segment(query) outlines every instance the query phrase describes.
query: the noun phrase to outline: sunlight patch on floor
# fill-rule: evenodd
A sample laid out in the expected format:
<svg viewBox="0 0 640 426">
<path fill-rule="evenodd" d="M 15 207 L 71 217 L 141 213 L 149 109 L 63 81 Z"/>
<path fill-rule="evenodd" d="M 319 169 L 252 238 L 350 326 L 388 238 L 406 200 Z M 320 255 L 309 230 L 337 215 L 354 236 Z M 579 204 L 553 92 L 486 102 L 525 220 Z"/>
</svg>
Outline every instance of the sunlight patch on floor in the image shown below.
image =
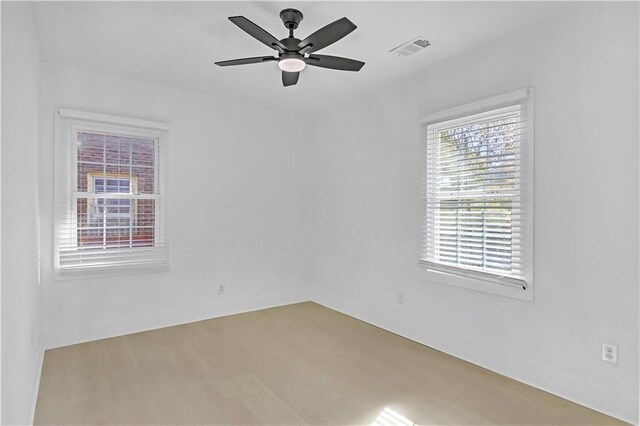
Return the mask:
<svg viewBox="0 0 640 426">
<path fill-rule="evenodd" d="M 379 414 L 372 424 L 371 426 L 413 426 L 416 424 L 389 407 L 385 407 L 383 411 Z"/>
</svg>

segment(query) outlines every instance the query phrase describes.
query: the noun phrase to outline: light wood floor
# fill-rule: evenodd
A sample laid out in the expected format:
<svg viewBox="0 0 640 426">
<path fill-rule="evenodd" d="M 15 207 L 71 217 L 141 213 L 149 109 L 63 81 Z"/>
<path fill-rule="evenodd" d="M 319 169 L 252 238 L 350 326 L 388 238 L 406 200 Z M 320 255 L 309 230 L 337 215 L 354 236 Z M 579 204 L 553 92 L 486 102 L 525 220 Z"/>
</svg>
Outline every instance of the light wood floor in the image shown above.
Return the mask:
<svg viewBox="0 0 640 426">
<path fill-rule="evenodd" d="M 569 424 L 593 425 L 620 423 L 614 419 L 323 307 L 309 302 L 210 320 L 76 345 L 46 351 L 35 417 L 36 424 L 312 424 L 372 424 L 386 407 L 418 424 L 546 424 L 550 425 Z"/>
</svg>

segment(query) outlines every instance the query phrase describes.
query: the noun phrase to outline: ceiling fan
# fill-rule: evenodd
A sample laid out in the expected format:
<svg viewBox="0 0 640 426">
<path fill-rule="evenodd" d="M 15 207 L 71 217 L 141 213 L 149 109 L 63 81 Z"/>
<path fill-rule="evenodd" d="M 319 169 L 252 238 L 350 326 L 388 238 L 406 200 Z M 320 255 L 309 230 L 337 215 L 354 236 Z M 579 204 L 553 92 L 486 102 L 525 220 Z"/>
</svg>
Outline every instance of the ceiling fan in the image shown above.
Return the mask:
<svg viewBox="0 0 640 426">
<path fill-rule="evenodd" d="M 257 40 L 278 52 L 278 57 L 272 56 L 253 57 L 216 62 L 218 66 L 229 66 L 278 61 L 278 66 L 282 71 L 282 82 L 285 87 L 295 85 L 298 81 L 300 72 L 307 65 L 338 70 L 351 71 L 358 71 L 364 66 L 364 62 L 341 57 L 313 54 L 315 52 L 337 42 L 358 27 L 345 17 L 327 25 L 302 40 L 295 38 L 293 33 L 303 18 L 302 12 L 289 8 L 281 11 L 280 16 L 285 26 L 289 31 L 289 37 L 279 40 L 269 33 L 248 19 L 242 16 L 233 16 L 228 19 Z"/>
</svg>

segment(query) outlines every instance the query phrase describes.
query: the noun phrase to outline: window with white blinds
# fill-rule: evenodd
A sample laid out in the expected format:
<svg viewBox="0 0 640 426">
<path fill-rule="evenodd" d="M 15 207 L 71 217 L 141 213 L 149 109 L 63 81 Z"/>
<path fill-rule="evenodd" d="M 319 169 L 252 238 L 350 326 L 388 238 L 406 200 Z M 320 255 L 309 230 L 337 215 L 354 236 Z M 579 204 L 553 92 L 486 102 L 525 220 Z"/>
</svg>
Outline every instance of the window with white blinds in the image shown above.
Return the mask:
<svg viewBox="0 0 640 426">
<path fill-rule="evenodd" d="M 522 91 L 460 108 L 456 111 L 440 114 L 440 118 L 425 123 L 425 143 L 423 199 L 423 226 L 420 265 L 434 271 L 527 289 L 532 279 L 531 251 L 532 204 L 531 167 L 532 153 L 531 148 L 532 140 L 529 91 Z"/>
<path fill-rule="evenodd" d="M 57 111 L 56 125 L 55 256 L 55 274 L 57 279 L 105 272 L 114 273 L 167 269 L 169 265 L 169 245 L 166 225 L 166 126 L 161 123 L 62 109 Z"/>
</svg>

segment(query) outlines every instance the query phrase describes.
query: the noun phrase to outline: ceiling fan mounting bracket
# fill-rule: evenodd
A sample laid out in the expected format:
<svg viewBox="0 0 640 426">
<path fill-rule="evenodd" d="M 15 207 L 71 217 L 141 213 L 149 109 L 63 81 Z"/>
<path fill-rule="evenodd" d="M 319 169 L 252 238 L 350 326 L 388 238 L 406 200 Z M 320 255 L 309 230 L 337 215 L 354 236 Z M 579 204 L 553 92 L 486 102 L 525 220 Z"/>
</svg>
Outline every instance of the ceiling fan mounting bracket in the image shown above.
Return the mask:
<svg viewBox="0 0 640 426">
<path fill-rule="evenodd" d="M 303 18 L 303 14 L 298 10 L 290 8 L 288 8 L 281 11 L 279 16 L 283 22 L 284 26 L 291 31 L 296 29 Z"/>
</svg>

